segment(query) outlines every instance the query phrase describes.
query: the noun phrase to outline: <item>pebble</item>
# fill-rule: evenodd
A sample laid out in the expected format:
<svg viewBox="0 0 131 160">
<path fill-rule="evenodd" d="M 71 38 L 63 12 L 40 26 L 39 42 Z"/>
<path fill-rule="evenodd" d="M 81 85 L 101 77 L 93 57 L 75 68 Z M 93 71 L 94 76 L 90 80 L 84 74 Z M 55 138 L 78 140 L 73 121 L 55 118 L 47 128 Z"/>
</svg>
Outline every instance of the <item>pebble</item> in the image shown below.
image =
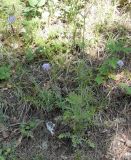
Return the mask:
<svg viewBox="0 0 131 160">
<path fill-rule="evenodd" d="M 55 124 L 50 121 L 48 121 L 47 123 L 46 121 L 46 126 L 48 130 L 51 134 L 53 137 L 54 133 Z"/>
<path fill-rule="evenodd" d="M 124 160 L 131 160 L 131 152 L 126 152 L 123 156 Z"/>
<path fill-rule="evenodd" d="M 131 140 L 127 140 L 126 143 L 127 147 L 131 148 Z"/>
<path fill-rule="evenodd" d="M 43 141 L 41 146 L 42 146 L 43 151 L 44 150 L 47 150 L 48 149 L 48 145 L 47 141 Z"/>
</svg>

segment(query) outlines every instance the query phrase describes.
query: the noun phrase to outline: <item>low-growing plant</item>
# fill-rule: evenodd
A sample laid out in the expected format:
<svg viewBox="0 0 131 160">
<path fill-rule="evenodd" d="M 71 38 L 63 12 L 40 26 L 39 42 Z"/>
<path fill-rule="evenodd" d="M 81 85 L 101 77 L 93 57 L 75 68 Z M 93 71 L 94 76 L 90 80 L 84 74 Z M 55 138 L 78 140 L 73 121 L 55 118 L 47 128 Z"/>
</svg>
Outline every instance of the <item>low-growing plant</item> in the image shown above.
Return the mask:
<svg viewBox="0 0 131 160">
<path fill-rule="evenodd" d="M 25 27 L 26 34 L 23 34 L 23 38 L 24 44 L 30 48 L 32 47 L 29 47 L 30 45 L 34 40 L 36 36 L 36 33 L 40 25 L 40 19 L 36 17 L 29 20 L 25 19 L 22 21 L 22 22 L 24 29 Z"/>
<path fill-rule="evenodd" d="M 128 54 L 131 53 L 131 47 L 126 46 L 126 45 L 125 41 L 128 39 L 118 39 L 117 41 L 112 39 L 109 39 L 106 45 L 107 51 L 112 54 L 116 54 L 114 55 L 122 53 Z"/>
<path fill-rule="evenodd" d="M 40 8 L 45 5 L 46 1 L 47 0 L 28 0 L 27 6 L 24 11 L 25 16 L 30 17 L 40 16 L 40 12 L 41 14 L 40 9 Z"/>
<path fill-rule="evenodd" d="M 44 109 L 45 107 L 45 110 L 49 111 L 52 110 L 54 105 L 55 105 L 56 101 L 57 101 L 56 96 L 54 92 L 50 90 L 43 90 L 39 91 L 37 99 L 38 99 L 40 106 L 40 107 Z"/>
<path fill-rule="evenodd" d="M 120 39 L 116 40 L 112 39 L 107 40 L 106 49 L 110 55 L 106 60 L 105 59 L 103 63 L 98 69 L 98 73 L 96 79 L 95 77 L 95 81 L 99 84 L 102 84 L 104 82 L 109 78 L 111 77 L 107 76 L 117 68 L 117 63 L 119 60 L 120 55 L 124 54 L 128 54 L 131 53 L 131 48 L 127 46 L 126 45 L 125 41 L 127 40 L 123 39 Z"/>
<path fill-rule="evenodd" d="M 7 147 L 2 147 L 0 150 L 0 160 L 7 160 L 8 156 L 10 155 L 12 150 L 10 149 L 12 148 L 5 146 Z"/>
<path fill-rule="evenodd" d="M 10 66 L 6 65 L 4 65 L 0 67 L 0 80 L 6 80 L 10 78 L 11 73 Z"/>
<path fill-rule="evenodd" d="M 93 84 L 95 76 L 94 77 L 95 73 L 94 75 L 94 69 L 88 65 L 87 64 L 84 60 L 80 60 L 82 61 L 79 61 L 77 67 L 76 65 L 76 70 L 75 71 L 77 75 L 76 81 L 77 81 L 79 85 L 83 87 L 83 88 L 87 86 L 93 86 Z"/>
<path fill-rule="evenodd" d="M 37 126 L 37 122 L 33 120 L 28 121 L 30 122 L 25 123 L 21 123 L 20 127 L 20 131 L 23 137 L 28 137 L 26 138 L 31 137 L 32 139 L 33 135 L 33 131 Z"/>
<path fill-rule="evenodd" d="M 40 154 L 36 155 L 33 159 L 34 160 L 47 160 L 47 157 L 42 154 Z"/>
<path fill-rule="evenodd" d="M 36 88 L 38 89 L 35 89 L 33 94 L 35 95 L 30 95 L 26 93 L 24 93 L 24 96 L 23 94 L 22 99 L 26 102 L 30 103 L 37 108 L 40 109 L 40 108 L 47 111 L 51 111 L 55 106 L 59 100 L 59 95 L 56 95 L 58 94 L 51 90 Z"/>
<path fill-rule="evenodd" d="M 87 89 L 82 88 L 81 90 L 80 88 L 80 93 L 71 92 L 66 99 L 65 103 L 62 107 L 63 111 L 63 119 L 64 123 L 68 124 L 70 126 L 71 130 L 71 132 L 67 133 L 65 133 L 59 136 L 62 138 L 61 136 L 71 138 L 74 147 L 75 146 L 83 144 L 81 143 L 88 141 L 84 138 L 84 134 L 87 128 L 87 126 L 89 126 L 93 125 L 93 118 L 96 112 L 95 99 L 93 93 L 89 87 L 85 88 Z"/>
<path fill-rule="evenodd" d="M 106 60 L 104 62 L 98 69 L 98 73 L 96 79 L 95 77 L 95 81 L 98 83 L 96 84 L 102 84 L 104 82 L 109 78 L 108 75 L 117 68 L 117 63 L 119 59 L 115 57 L 110 57 L 112 58 L 109 58 Z"/>
<path fill-rule="evenodd" d="M 91 141 L 91 140 L 86 138 L 83 133 L 83 135 L 81 134 L 76 134 L 68 132 L 64 133 L 63 133 L 59 135 L 59 138 L 62 139 L 64 138 L 71 139 L 73 147 L 76 148 L 79 146 L 82 146 L 83 144 L 83 143 L 89 146 L 89 147 L 94 149 L 95 147 L 95 143 Z"/>
<path fill-rule="evenodd" d="M 29 49 L 28 47 L 25 57 L 28 63 L 29 62 L 30 62 L 34 60 L 35 56 L 35 55 L 30 47 Z"/>
<path fill-rule="evenodd" d="M 124 90 L 127 95 L 131 95 L 131 87 L 129 86 L 125 83 L 120 83 L 120 87 Z"/>
</svg>

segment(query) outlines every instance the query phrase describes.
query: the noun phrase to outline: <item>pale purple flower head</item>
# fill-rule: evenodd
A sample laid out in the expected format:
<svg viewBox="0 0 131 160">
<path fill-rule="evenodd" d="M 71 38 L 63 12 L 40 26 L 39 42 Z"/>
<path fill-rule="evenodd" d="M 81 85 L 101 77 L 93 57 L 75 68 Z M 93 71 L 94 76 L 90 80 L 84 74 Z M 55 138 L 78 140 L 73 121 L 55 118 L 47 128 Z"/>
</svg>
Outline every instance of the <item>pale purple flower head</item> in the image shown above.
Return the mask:
<svg viewBox="0 0 131 160">
<path fill-rule="evenodd" d="M 124 65 L 124 62 L 121 60 L 120 59 L 117 63 L 117 64 L 121 69 Z"/>
<path fill-rule="evenodd" d="M 13 15 L 12 15 L 8 17 L 8 23 L 12 24 L 13 23 L 16 21 L 16 17 Z"/>
<path fill-rule="evenodd" d="M 42 65 L 42 69 L 46 71 L 49 71 L 51 69 L 51 65 L 49 63 L 45 63 Z"/>
</svg>

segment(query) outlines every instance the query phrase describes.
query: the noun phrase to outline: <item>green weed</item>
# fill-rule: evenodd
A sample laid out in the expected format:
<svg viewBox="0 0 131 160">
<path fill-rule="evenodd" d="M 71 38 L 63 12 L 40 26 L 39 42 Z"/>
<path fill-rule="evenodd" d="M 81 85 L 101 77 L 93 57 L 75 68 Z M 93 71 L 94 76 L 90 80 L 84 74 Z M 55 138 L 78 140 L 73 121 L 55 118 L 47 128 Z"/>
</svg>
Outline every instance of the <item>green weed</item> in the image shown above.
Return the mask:
<svg viewBox="0 0 131 160">
<path fill-rule="evenodd" d="M 41 14 L 41 10 L 40 12 L 41 7 L 45 5 L 46 1 L 47 0 L 29 0 L 27 4 L 27 6 L 24 10 L 24 15 L 28 17 L 34 17 L 42 15 Z"/>
<path fill-rule="evenodd" d="M 88 66 L 84 60 L 79 60 L 77 67 L 76 65 L 76 70 L 75 71 L 77 75 L 76 81 L 77 81 L 79 85 L 83 87 L 83 88 L 87 86 L 93 86 L 93 83 L 95 76 L 93 67 L 90 67 L 89 64 Z"/>
<path fill-rule="evenodd" d="M 127 95 L 131 95 L 131 87 L 129 86 L 125 83 L 120 83 L 120 87 L 124 90 Z"/>
<path fill-rule="evenodd" d="M 11 72 L 10 67 L 6 65 L 4 65 L 0 67 L 0 80 L 6 80 L 10 78 Z"/>
<path fill-rule="evenodd" d="M 99 84 L 102 84 L 104 82 L 109 78 L 108 75 L 117 68 L 117 62 L 119 59 L 114 57 L 110 57 L 112 58 L 109 58 L 106 60 L 104 62 L 99 68 L 98 70 L 99 72 L 96 78 L 95 77 L 95 81 Z"/>
<path fill-rule="evenodd" d="M 44 154 L 38 154 L 40 155 L 36 155 L 33 159 L 34 160 L 47 160 L 46 156 L 42 155 Z"/>
<path fill-rule="evenodd" d="M 12 151 L 10 147 L 2 147 L 0 150 L 0 160 L 7 160 L 8 156 L 10 155 Z"/>
<path fill-rule="evenodd" d="M 128 39 L 122 39 L 124 40 L 121 39 L 119 40 L 115 41 L 117 40 L 109 40 L 107 43 L 106 47 L 108 52 L 112 53 L 110 54 L 116 54 L 114 55 L 122 53 L 128 54 L 131 53 L 131 47 L 126 46 L 126 40 Z"/>
<path fill-rule="evenodd" d="M 28 121 L 30 122 L 25 123 L 21 123 L 20 127 L 20 131 L 23 137 L 25 137 L 29 138 L 29 137 L 33 138 L 33 131 L 37 126 L 37 125 L 36 121 L 32 120 Z"/>
<path fill-rule="evenodd" d="M 25 57 L 28 63 L 29 62 L 30 62 L 34 60 L 35 56 L 35 55 L 30 47 L 29 49 L 28 47 Z"/>
<path fill-rule="evenodd" d="M 70 127 L 72 131 L 71 132 L 71 133 L 66 134 L 68 133 L 62 134 L 62 136 L 64 136 L 70 138 L 71 138 L 72 142 L 75 147 L 80 144 L 81 146 L 82 142 L 84 142 L 86 141 L 83 136 L 84 136 L 85 131 L 87 127 L 88 126 L 93 125 L 93 116 L 95 115 L 96 111 L 96 106 L 95 106 L 93 93 L 88 87 L 85 89 L 82 88 L 79 94 L 77 94 L 74 92 L 69 93 L 68 97 L 66 99 L 66 103 L 62 106 L 63 114 L 63 119 L 64 123 L 67 123 Z M 62 138 L 61 136 L 60 134 L 61 139 Z"/>
</svg>

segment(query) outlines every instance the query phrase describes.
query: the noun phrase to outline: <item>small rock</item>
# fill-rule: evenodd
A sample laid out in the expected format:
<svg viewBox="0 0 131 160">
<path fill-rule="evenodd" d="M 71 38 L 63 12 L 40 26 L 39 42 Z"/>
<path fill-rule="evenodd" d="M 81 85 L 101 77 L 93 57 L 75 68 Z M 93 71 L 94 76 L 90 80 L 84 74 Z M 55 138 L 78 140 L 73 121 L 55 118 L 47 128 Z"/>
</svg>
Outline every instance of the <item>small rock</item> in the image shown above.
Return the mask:
<svg viewBox="0 0 131 160">
<path fill-rule="evenodd" d="M 41 146 L 42 146 L 43 151 L 44 150 L 47 150 L 48 149 L 48 145 L 47 141 L 43 141 Z"/>
<path fill-rule="evenodd" d="M 67 160 L 69 158 L 67 156 L 61 155 L 62 160 Z"/>
<path fill-rule="evenodd" d="M 24 28 L 23 27 L 20 31 L 20 33 L 26 33 L 26 29 Z"/>
<path fill-rule="evenodd" d="M 48 121 L 47 123 L 46 121 L 46 126 L 48 130 L 51 134 L 53 137 L 54 133 L 55 124 L 50 121 Z"/>
<path fill-rule="evenodd" d="M 20 46 L 16 43 L 12 44 L 11 43 L 11 47 L 14 49 L 16 49 Z"/>
<path fill-rule="evenodd" d="M 127 147 L 131 148 L 131 140 L 127 140 L 126 143 Z"/>
<path fill-rule="evenodd" d="M 42 18 L 41 16 L 42 20 L 43 21 L 47 21 L 49 17 L 50 13 L 48 11 L 44 11 L 42 14 Z"/>
<path fill-rule="evenodd" d="M 60 17 L 61 16 L 61 12 L 62 11 L 58 10 L 53 14 L 57 17 Z"/>
<path fill-rule="evenodd" d="M 124 159 L 125 160 L 131 160 L 131 152 L 126 152 L 123 157 Z"/>
<path fill-rule="evenodd" d="M 2 132 L 2 134 L 3 138 L 7 138 L 9 135 L 9 133 L 6 127 L 3 123 L 0 123 L 0 132 Z"/>
</svg>

